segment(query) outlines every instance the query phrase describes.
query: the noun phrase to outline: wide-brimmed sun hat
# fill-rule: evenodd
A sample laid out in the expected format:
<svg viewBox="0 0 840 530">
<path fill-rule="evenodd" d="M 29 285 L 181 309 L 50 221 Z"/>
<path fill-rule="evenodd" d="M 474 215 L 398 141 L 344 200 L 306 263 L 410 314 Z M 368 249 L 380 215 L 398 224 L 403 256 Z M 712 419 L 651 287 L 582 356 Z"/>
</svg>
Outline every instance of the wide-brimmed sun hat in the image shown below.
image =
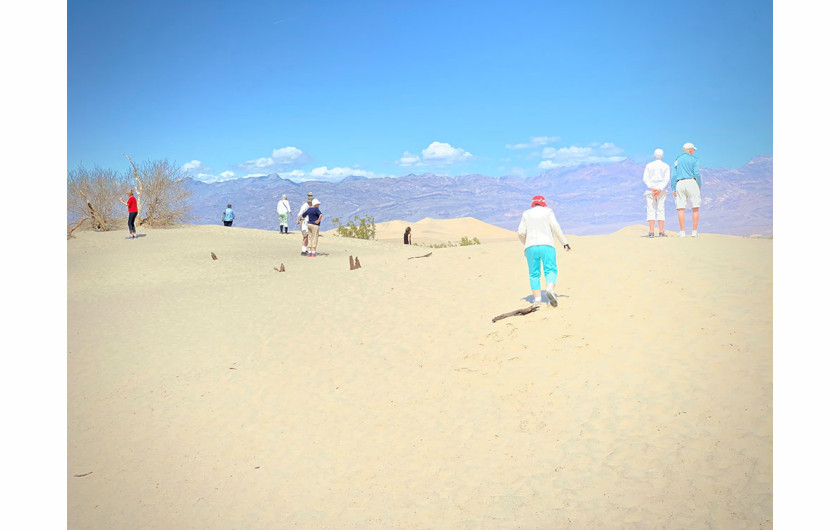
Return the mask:
<svg viewBox="0 0 840 530">
<path fill-rule="evenodd" d="M 538 205 L 539 206 L 546 206 L 546 201 L 544 197 L 544 196 L 539 195 L 532 197 L 531 206 L 533 207 Z"/>
<path fill-rule="evenodd" d="M 320 201 L 316 199 L 315 198 L 312 202 L 313 207 L 314 206 L 316 206 L 320 205 Z"/>
</svg>

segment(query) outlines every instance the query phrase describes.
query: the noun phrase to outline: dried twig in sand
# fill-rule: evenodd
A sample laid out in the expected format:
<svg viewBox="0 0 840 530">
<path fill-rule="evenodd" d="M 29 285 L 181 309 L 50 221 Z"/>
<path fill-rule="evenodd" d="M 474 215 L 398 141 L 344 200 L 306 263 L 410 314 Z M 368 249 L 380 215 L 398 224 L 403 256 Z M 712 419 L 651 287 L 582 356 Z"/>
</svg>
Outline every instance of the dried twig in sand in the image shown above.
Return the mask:
<svg viewBox="0 0 840 530">
<path fill-rule="evenodd" d="M 211 257 L 213 260 L 217 260 L 218 259 L 214 252 L 211 252 Z"/>
<path fill-rule="evenodd" d="M 525 315 L 535 311 L 540 308 L 537 306 L 530 306 L 530 307 L 513 311 L 499 315 L 493 318 L 492 321 L 493 322 L 512 316 L 521 315 Z"/>
<path fill-rule="evenodd" d="M 408 259 L 422 258 L 431 256 L 432 252 L 428 252 L 430 253 L 420 256 L 409 257 Z"/>
</svg>

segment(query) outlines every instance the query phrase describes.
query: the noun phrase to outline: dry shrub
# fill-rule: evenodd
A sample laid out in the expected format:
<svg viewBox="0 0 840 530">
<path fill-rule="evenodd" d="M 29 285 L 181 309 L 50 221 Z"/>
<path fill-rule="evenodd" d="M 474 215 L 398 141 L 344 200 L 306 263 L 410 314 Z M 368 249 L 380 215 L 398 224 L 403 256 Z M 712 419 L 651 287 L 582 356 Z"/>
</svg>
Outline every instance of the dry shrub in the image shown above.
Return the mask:
<svg viewBox="0 0 840 530">
<path fill-rule="evenodd" d="M 142 183 L 142 194 L 139 206 L 140 211 L 138 224 L 153 227 L 166 227 L 184 223 L 191 220 L 189 198 L 191 193 L 184 187 L 184 180 L 185 176 L 181 170 L 167 160 L 149 161 L 141 163 L 137 169 L 138 177 Z M 125 180 L 128 185 L 135 181 L 134 172 L 131 170 L 126 173 Z"/>
<path fill-rule="evenodd" d="M 124 207 L 119 201 L 120 177 L 116 171 L 97 167 L 89 170 L 80 165 L 78 169 L 69 172 L 67 183 L 67 197 L 68 219 L 71 223 L 76 223 L 83 219 L 89 219 L 91 228 L 95 230 L 109 230 L 118 228 L 118 221 L 125 218 Z"/>
<path fill-rule="evenodd" d="M 110 169 L 94 167 L 91 171 L 82 166 L 68 173 L 67 203 L 68 213 L 68 230 L 80 229 L 111 230 L 124 228 L 128 210 L 119 200 L 127 200 L 128 189 L 134 189 L 139 211 L 137 224 L 153 227 L 167 227 L 190 221 L 189 192 L 184 185 L 184 175 L 180 169 L 166 160 L 142 162 L 138 168 L 133 165 L 122 174 Z"/>
</svg>

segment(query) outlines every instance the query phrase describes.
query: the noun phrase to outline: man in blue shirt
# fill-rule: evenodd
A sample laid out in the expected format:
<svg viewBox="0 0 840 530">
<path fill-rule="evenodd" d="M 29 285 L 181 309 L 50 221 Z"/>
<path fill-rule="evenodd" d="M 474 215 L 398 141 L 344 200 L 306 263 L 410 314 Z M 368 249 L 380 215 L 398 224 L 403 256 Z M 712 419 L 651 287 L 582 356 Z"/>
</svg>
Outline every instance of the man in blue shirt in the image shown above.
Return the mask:
<svg viewBox="0 0 840 530">
<path fill-rule="evenodd" d="M 692 237 L 697 237 L 697 231 L 699 220 L 699 215 L 701 179 L 698 160 L 694 157 L 695 147 L 691 142 L 683 145 L 683 152 L 676 160 L 674 164 L 674 170 L 671 174 L 670 184 L 674 194 L 680 228 L 679 237 L 685 237 L 685 209 L 687 204 L 692 208 Z"/>
</svg>

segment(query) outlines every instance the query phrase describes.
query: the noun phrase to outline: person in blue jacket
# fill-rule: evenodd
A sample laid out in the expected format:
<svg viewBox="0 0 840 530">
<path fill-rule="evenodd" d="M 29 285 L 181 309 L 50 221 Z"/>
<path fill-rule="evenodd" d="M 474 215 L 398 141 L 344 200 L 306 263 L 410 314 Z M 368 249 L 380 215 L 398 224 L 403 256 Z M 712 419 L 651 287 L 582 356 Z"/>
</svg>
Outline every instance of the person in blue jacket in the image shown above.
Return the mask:
<svg viewBox="0 0 840 530">
<path fill-rule="evenodd" d="M 700 191 L 701 187 L 701 179 L 698 160 L 694 155 L 696 148 L 692 143 L 685 143 L 683 147 L 683 153 L 678 156 L 674 164 L 674 170 L 671 174 L 670 185 L 674 195 L 680 228 L 679 237 L 685 237 L 685 212 L 686 204 L 692 208 L 692 237 L 697 237 L 697 231 L 699 220 L 699 210 L 701 199 Z"/>
<path fill-rule="evenodd" d="M 234 211 L 233 210 L 231 204 L 228 204 L 223 214 L 222 219 L 225 226 L 232 226 L 233 221 L 235 217 Z"/>
</svg>

